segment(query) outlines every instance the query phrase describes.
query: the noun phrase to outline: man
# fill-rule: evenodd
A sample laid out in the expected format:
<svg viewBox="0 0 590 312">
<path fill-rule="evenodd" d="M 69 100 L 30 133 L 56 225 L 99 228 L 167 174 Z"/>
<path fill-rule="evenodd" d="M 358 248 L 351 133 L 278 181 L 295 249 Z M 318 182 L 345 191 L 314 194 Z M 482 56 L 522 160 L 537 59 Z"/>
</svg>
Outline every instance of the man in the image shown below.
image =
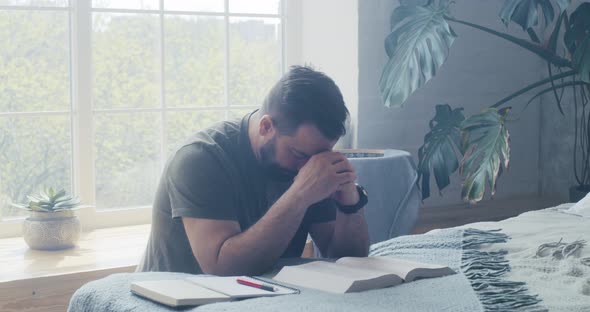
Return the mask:
<svg viewBox="0 0 590 312">
<path fill-rule="evenodd" d="M 199 132 L 172 155 L 165 168 L 158 188 L 154 205 L 152 229 L 146 252 L 138 271 L 168 271 L 222 275 L 256 275 L 268 271 L 280 257 L 300 257 L 309 232 L 324 257 L 366 256 L 368 252 L 368 233 L 362 207 L 367 201 L 365 191 L 354 183 L 356 176 L 353 168 L 344 155 L 331 151 L 338 139 L 345 134 L 345 123 L 348 113 L 339 89 L 330 77 L 309 68 L 296 66 L 291 68 L 272 89 L 259 110 L 247 115 L 239 121 L 226 121 Z"/>
</svg>

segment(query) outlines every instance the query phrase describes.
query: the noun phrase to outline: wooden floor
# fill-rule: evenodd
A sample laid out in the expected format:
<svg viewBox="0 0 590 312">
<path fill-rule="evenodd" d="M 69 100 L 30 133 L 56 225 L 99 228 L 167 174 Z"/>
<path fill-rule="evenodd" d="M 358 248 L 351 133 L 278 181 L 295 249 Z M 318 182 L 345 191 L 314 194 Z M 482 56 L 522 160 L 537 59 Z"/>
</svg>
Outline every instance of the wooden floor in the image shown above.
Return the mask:
<svg viewBox="0 0 590 312">
<path fill-rule="evenodd" d="M 536 210 L 555 206 L 561 203 L 558 199 L 554 198 L 529 196 L 521 196 L 508 199 L 494 200 L 489 200 L 481 202 L 476 205 L 471 205 L 467 203 L 454 205 L 431 207 L 423 207 L 420 211 L 416 227 L 412 233 L 416 234 L 424 233 L 437 228 L 447 228 L 475 222 L 488 221 L 498 221 L 513 217 L 527 211 Z"/>
</svg>

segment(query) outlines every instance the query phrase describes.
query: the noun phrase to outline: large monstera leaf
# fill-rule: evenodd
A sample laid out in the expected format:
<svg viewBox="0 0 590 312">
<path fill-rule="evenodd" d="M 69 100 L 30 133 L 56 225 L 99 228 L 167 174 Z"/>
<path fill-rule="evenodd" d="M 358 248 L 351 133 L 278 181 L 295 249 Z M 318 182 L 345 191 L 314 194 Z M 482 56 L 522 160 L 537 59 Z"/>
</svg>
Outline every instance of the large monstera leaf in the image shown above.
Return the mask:
<svg viewBox="0 0 590 312">
<path fill-rule="evenodd" d="M 578 49 L 576 51 L 573 56 L 573 65 L 576 70 L 579 74 L 581 80 L 590 84 L 590 35 L 588 35 L 582 42 Z"/>
<path fill-rule="evenodd" d="M 450 175 L 456 171 L 459 165 L 456 150 L 460 148 L 460 128 L 461 122 L 465 119 L 462 112 L 462 108 L 453 109 L 447 104 L 437 105 L 435 117 L 429 122 L 430 132 L 425 135 L 423 144 L 418 151 L 419 157 L 418 173 L 422 191 L 422 198 L 425 199 L 430 196 L 430 175 L 431 167 L 434 174 L 438 189 L 441 190 L 450 184 Z"/>
<path fill-rule="evenodd" d="M 580 76 L 580 80 L 590 84 L 590 3 L 583 3 L 571 14 L 564 37 L 565 44 L 572 56 L 572 64 Z"/>
<path fill-rule="evenodd" d="M 482 200 L 485 192 L 486 184 L 490 187 L 491 196 L 495 194 L 496 181 L 502 170 L 502 162 L 506 169 L 509 164 L 510 155 L 509 134 L 505 126 L 505 121 L 509 108 L 498 109 L 490 108 L 478 114 L 471 116 L 462 123 L 463 137 L 463 146 L 465 153 L 460 168 L 460 172 L 464 178 L 464 183 L 462 191 L 462 196 L 463 200 L 474 203 Z"/>
<path fill-rule="evenodd" d="M 391 32 L 385 40 L 385 47 L 389 60 L 384 69 L 380 81 L 380 89 L 386 107 L 401 107 L 405 101 L 414 91 L 422 86 L 434 76 L 447 57 L 449 50 L 456 36 L 444 17 L 447 12 L 448 6 L 448 0 L 432 0 L 428 1 L 422 0 L 402 0 L 399 7 L 394 10 L 391 17 Z"/>
<path fill-rule="evenodd" d="M 499 16 L 507 26 L 511 21 L 516 23 L 526 30 L 539 24 L 539 16 L 542 15 L 545 20 L 545 25 L 549 25 L 554 19 L 556 14 L 553 6 L 550 0 L 505 0 L 505 1 L 500 11 Z M 559 10 L 559 14 L 567 9 L 571 1 L 572 0 L 554 0 Z"/>
</svg>

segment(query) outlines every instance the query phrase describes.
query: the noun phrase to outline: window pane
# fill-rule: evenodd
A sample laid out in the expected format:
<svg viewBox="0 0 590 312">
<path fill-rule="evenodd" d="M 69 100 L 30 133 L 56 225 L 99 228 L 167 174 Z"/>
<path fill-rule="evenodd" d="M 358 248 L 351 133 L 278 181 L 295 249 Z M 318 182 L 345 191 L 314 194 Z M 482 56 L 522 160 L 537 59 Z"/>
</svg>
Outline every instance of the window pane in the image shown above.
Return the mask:
<svg viewBox="0 0 590 312">
<path fill-rule="evenodd" d="M 68 0 L 0 0 L 0 5 L 7 6 L 23 6 L 44 7 L 68 7 Z"/>
<path fill-rule="evenodd" d="M 61 12 L 39 11 L 35 12 L 19 11 L 0 11 L 0 111 L 6 112 L 25 111 L 69 111 L 70 103 L 69 53 L 68 20 L 68 12 Z"/>
<path fill-rule="evenodd" d="M 37 192 L 45 187 L 63 188 L 70 192 L 71 188 L 71 142 L 70 119 L 68 115 L 54 115 L 52 116 L 34 116 L 0 117 L 0 213 L 3 218 L 26 215 L 26 212 L 9 207 L 8 203 L 13 202 L 26 203 L 26 195 Z"/>
<path fill-rule="evenodd" d="M 159 0 L 123 0 L 125 1 L 117 0 L 92 0 L 92 7 L 95 8 L 121 9 L 127 9 L 150 10 L 155 10 L 159 9 Z"/>
<path fill-rule="evenodd" d="M 280 76 L 281 70 L 280 20 L 272 18 L 230 18 L 230 75 L 229 79 L 230 105 L 260 105 L 267 93 Z"/>
<path fill-rule="evenodd" d="M 93 13 L 93 24 L 92 61 L 94 79 L 93 90 L 93 99 L 94 107 L 99 109 L 122 108 L 139 108 L 158 107 L 160 103 L 160 72 L 159 19 L 158 15 L 138 14 L 125 14 Z"/>
<path fill-rule="evenodd" d="M 165 22 L 165 72 L 166 103 L 168 107 L 224 106 L 224 56 L 225 50 L 224 46 L 225 28 L 223 18 L 211 17 L 177 16 L 167 16 Z"/>
<path fill-rule="evenodd" d="M 95 116 L 95 157 L 96 187 L 96 201 L 97 209 L 105 209 L 122 208 L 151 205 L 153 200 L 160 171 L 160 113 L 146 113 L 122 114 L 100 114 Z"/>
<path fill-rule="evenodd" d="M 220 110 L 215 111 L 175 112 L 167 112 L 167 119 L 168 145 L 168 153 L 172 152 L 180 145 L 189 139 L 194 133 L 219 121 L 224 120 L 224 112 Z"/>
<path fill-rule="evenodd" d="M 175 11 L 190 11 L 213 12 L 224 12 L 224 0 L 201 0 L 197 1 L 175 0 L 164 0 L 164 6 L 166 10 Z"/>
<path fill-rule="evenodd" d="M 272 14 L 280 14 L 280 0 L 254 0 L 256 1 L 248 0 L 229 0 L 229 9 L 230 13 L 237 13 Z"/>
<path fill-rule="evenodd" d="M 247 114 L 248 114 L 255 110 L 253 109 L 234 109 L 229 111 L 229 119 L 241 118 L 243 117 Z"/>
</svg>

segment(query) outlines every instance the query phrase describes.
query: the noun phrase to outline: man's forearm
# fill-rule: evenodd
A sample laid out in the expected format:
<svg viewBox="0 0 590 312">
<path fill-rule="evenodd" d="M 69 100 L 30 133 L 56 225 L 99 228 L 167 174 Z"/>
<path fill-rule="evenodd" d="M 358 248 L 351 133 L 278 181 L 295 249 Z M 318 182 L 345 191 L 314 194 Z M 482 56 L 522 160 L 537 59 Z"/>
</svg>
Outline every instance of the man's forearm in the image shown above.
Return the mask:
<svg viewBox="0 0 590 312">
<path fill-rule="evenodd" d="M 328 250 L 328 257 L 333 258 L 337 258 L 345 256 L 350 256 L 363 257 L 368 255 L 369 247 L 368 227 L 364 215 L 364 209 L 360 209 L 357 213 L 351 214 L 345 214 L 339 211 L 338 210 L 333 235 Z"/>
<path fill-rule="evenodd" d="M 253 275 L 260 274 L 269 269 L 280 257 L 291 241 L 299 227 L 307 208 L 305 202 L 300 199 L 296 193 L 287 191 L 275 203 L 261 219 L 247 230 L 226 240 L 221 247 L 218 254 L 215 274 L 222 275 L 238 275 L 249 274 Z"/>
</svg>

